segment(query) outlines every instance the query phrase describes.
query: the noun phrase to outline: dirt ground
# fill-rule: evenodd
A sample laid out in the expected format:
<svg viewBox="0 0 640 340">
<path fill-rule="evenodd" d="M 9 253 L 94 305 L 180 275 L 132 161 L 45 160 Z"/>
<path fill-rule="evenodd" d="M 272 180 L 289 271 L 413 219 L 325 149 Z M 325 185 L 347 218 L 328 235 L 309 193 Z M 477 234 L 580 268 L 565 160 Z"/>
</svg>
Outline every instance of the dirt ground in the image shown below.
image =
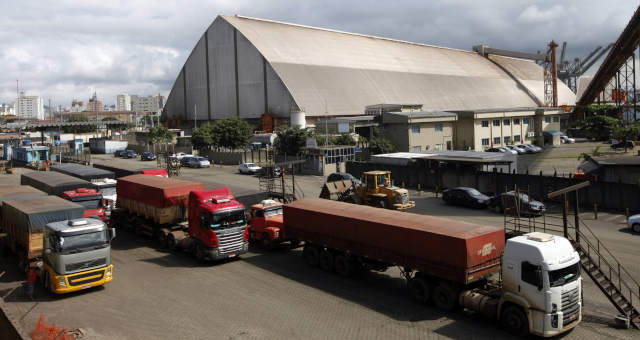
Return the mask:
<svg viewBox="0 0 640 340">
<path fill-rule="evenodd" d="M 398 270 L 393 268 L 383 273 L 367 273 L 349 279 L 308 267 L 303 261 L 300 250 L 265 252 L 255 247 L 240 259 L 212 264 L 202 264 L 185 253 L 171 253 L 159 248 L 149 239 L 120 231 L 113 243 L 114 281 L 107 286 L 65 296 L 51 296 L 38 288 L 35 301 L 25 300 L 21 285 L 24 276 L 18 272 L 15 258 L 9 256 L 0 258 L 0 294 L 10 318 L 16 320 L 25 331 L 32 332 L 41 314 L 58 326 L 79 328 L 87 339 L 410 339 L 512 339 L 497 324 L 477 316 L 459 312 L 445 313 L 432 306 L 419 305 L 409 298 Z M 617 313 L 586 275 L 584 275 L 585 321 L 561 339 L 623 339 L 640 338 L 639 331 L 615 329 L 609 321 Z M 596 222 L 588 212 L 582 218 L 640 281 L 640 265 L 638 261 L 640 236 L 628 233 L 624 227 L 624 216 L 601 213 Z M 413 213 L 436 215 L 499 227 L 503 227 L 503 217 L 489 211 L 447 206 L 431 192 L 412 193 L 417 205 Z M 236 195 L 256 192 L 258 183 L 255 177 L 236 174 L 235 167 L 218 167 L 211 169 L 185 169 L 182 178 L 203 182 L 208 189 L 227 184 Z M 306 196 L 318 196 L 323 178 L 314 176 L 298 176 Z M 151 167 L 155 164 L 102 156 L 93 159 L 132 169 Z M 9 175 L 1 174 L 0 185 L 19 183 L 19 174 Z"/>
</svg>

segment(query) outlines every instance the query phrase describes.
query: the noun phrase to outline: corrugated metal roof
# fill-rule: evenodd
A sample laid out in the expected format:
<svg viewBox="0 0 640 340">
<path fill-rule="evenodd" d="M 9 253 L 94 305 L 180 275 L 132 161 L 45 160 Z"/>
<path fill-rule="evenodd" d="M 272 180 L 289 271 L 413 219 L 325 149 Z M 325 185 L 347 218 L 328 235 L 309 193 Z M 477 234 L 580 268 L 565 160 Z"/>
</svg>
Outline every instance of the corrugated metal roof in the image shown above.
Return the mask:
<svg viewBox="0 0 640 340">
<path fill-rule="evenodd" d="M 360 115 L 366 106 L 375 103 L 424 103 L 425 109 L 446 111 L 539 106 L 536 97 L 543 97 L 542 68 L 534 63 L 512 59 L 507 62 L 497 59 L 493 62 L 472 51 L 466 51 L 407 42 L 238 16 L 221 16 L 250 41 L 273 67 L 299 106 L 308 116 L 341 115 Z M 516 73 L 516 78 L 536 95 L 530 96 L 502 67 Z M 561 103 L 565 103 L 565 92 L 571 91 L 559 82 Z M 537 71 L 540 81 L 534 76 Z"/>
</svg>

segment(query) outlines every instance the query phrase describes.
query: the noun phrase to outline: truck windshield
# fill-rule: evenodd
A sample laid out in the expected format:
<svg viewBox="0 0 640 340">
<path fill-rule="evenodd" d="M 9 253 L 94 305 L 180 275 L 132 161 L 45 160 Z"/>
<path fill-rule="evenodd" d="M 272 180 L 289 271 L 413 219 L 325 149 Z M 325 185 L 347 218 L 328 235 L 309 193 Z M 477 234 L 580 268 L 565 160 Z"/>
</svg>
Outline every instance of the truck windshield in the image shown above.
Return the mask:
<svg viewBox="0 0 640 340">
<path fill-rule="evenodd" d="M 103 247 L 108 244 L 107 231 L 101 231 L 95 232 L 69 236 L 59 237 L 59 241 L 60 251 L 64 252 L 67 251 L 81 251 L 84 249 L 94 247 Z"/>
<path fill-rule="evenodd" d="M 100 191 L 102 193 L 103 197 L 106 196 L 111 196 L 116 195 L 116 188 L 114 187 L 111 187 L 107 188 L 101 188 Z"/>
<path fill-rule="evenodd" d="M 283 210 L 281 206 L 280 207 L 272 208 L 265 210 L 265 213 L 266 217 L 269 217 L 283 214 Z"/>
<path fill-rule="evenodd" d="M 210 227 L 214 229 L 223 228 L 245 224 L 245 214 L 244 210 L 235 210 L 237 211 L 221 212 L 211 213 L 211 222 Z"/>
<path fill-rule="evenodd" d="M 580 275 L 580 264 L 579 262 L 569 266 L 561 269 L 549 271 L 549 279 L 551 287 L 557 287 L 576 280 Z"/>
<path fill-rule="evenodd" d="M 76 201 L 75 203 L 77 203 L 81 205 L 86 209 L 97 209 L 101 208 L 101 200 L 97 199 L 99 200 Z"/>
</svg>

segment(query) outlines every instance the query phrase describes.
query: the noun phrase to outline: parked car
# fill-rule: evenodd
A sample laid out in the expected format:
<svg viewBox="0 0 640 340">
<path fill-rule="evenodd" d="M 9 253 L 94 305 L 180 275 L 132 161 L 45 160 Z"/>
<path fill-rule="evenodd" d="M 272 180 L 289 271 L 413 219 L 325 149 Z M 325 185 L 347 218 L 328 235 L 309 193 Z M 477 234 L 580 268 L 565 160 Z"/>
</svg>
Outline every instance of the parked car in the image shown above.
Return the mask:
<svg viewBox="0 0 640 340">
<path fill-rule="evenodd" d="M 135 151 L 131 150 L 126 150 L 126 155 L 123 157 L 128 158 L 135 158 L 137 157 L 137 153 Z"/>
<path fill-rule="evenodd" d="M 630 217 L 629 218 L 627 222 L 628 228 L 630 228 L 633 232 L 638 233 L 640 233 L 640 214 L 636 214 L 638 215 L 633 215 Z"/>
<path fill-rule="evenodd" d="M 535 153 L 538 153 L 543 151 L 543 148 L 540 147 L 536 145 L 530 144 L 522 144 L 526 146 L 527 146 L 533 150 L 534 150 Z"/>
<path fill-rule="evenodd" d="M 618 142 L 611 144 L 611 148 L 615 149 L 626 148 L 634 148 L 634 144 L 633 141 L 618 141 Z"/>
<path fill-rule="evenodd" d="M 504 147 L 507 148 L 507 149 L 515 151 L 518 154 L 526 154 L 527 152 L 528 151 L 524 149 L 513 145 L 509 145 Z"/>
<path fill-rule="evenodd" d="M 118 150 L 120 151 L 116 151 L 115 156 L 118 157 L 122 157 L 122 158 L 126 157 L 127 153 L 127 150 Z"/>
<path fill-rule="evenodd" d="M 503 153 L 507 152 L 502 148 L 499 148 L 493 147 L 495 148 L 490 148 L 485 150 L 485 152 L 497 152 Z"/>
<path fill-rule="evenodd" d="M 179 159 L 179 160 L 181 164 L 182 168 L 183 167 L 189 166 L 187 164 L 192 157 L 193 159 L 193 156 L 185 156 Z"/>
<path fill-rule="evenodd" d="M 182 159 L 184 160 L 187 159 L 187 160 L 188 161 L 184 162 L 184 165 L 189 167 L 192 168 L 204 168 L 209 167 L 211 166 L 210 161 L 203 157 L 186 157 Z"/>
<path fill-rule="evenodd" d="M 143 152 L 141 155 L 141 160 L 144 161 L 148 161 L 155 160 L 156 158 L 155 154 L 154 154 L 151 152 Z"/>
<path fill-rule="evenodd" d="M 540 216 L 545 212 L 546 208 L 544 204 L 529 197 L 527 194 L 519 193 L 519 197 L 513 190 L 496 196 L 492 196 L 487 206 L 496 212 L 504 213 L 505 209 L 509 211 L 513 214 L 519 213 L 521 215 L 527 215 Z"/>
<path fill-rule="evenodd" d="M 500 152 L 511 154 L 517 155 L 519 153 L 515 150 L 513 150 L 507 147 L 498 147 L 498 149 L 503 150 Z"/>
<path fill-rule="evenodd" d="M 191 154 L 187 154 L 183 152 L 179 152 L 171 155 L 172 158 L 175 158 L 179 160 L 182 160 L 182 158 L 187 157 L 193 157 L 195 156 Z"/>
<path fill-rule="evenodd" d="M 489 202 L 490 198 L 489 196 L 483 194 L 477 190 L 473 188 L 467 187 L 458 187 L 449 189 L 443 191 L 442 196 L 443 200 L 448 204 L 458 205 L 470 207 L 475 208 L 485 208 Z"/>
<path fill-rule="evenodd" d="M 263 176 L 267 177 L 270 173 L 272 177 L 281 177 L 282 175 L 282 171 L 281 167 L 277 166 L 266 166 L 261 168 L 260 175 Z"/>
<path fill-rule="evenodd" d="M 351 180 L 355 183 L 354 184 L 359 186 L 361 183 L 361 181 L 352 175 L 348 173 L 344 173 L 338 172 L 337 173 L 333 173 L 328 176 L 327 178 L 327 182 L 331 182 L 345 180 Z"/>
<path fill-rule="evenodd" d="M 561 143 L 570 144 L 576 143 L 574 138 L 571 138 L 565 135 L 561 135 L 560 137 Z"/>
<path fill-rule="evenodd" d="M 257 173 L 262 169 L 254 163 L 244 163 L 239 165 L 238 170 L 241 174 L 255 174 Z"/>
</svg>

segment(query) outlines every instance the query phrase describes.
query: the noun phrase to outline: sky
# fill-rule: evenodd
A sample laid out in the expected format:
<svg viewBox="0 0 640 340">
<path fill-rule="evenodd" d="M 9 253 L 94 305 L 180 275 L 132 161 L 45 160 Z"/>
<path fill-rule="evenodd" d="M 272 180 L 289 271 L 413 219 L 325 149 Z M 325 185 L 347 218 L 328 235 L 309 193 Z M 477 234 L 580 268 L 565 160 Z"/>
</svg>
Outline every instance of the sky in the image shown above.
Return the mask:
<svg viewBox="0 0 640 340">
<path fill-rule="evenodd" d="M 543 51 L 550 40 L 567 41 L 567 58 L 583 57 L 596 47 L 614 42 L 627 24 L 640 2 L 635 0 L 545 0 L 533 1 L 511 0 L 428 0 L 385 1 L 289 0 L 254 1 L 244 0 L 106 0 L 0 0 L 0 103 L 14 101 L 16 96 L 16 79 L 20 89 L 28 95 L 38 95 L 56 105 L 69 106 L 74 97 L 86 102 L 94 91 L 105 104 L 115 104 L 115 95 L 123 93 L 142 95 L 168 94 L 184 62 L 200 37 L 218 14 L 232 15 L 236 14 L 448 47 L 470 50 L 474 45 L 483 44 L 498 48 L 530 52 Z M 588 73 L 595 73 L 595 67 Z"/>
</svg>

